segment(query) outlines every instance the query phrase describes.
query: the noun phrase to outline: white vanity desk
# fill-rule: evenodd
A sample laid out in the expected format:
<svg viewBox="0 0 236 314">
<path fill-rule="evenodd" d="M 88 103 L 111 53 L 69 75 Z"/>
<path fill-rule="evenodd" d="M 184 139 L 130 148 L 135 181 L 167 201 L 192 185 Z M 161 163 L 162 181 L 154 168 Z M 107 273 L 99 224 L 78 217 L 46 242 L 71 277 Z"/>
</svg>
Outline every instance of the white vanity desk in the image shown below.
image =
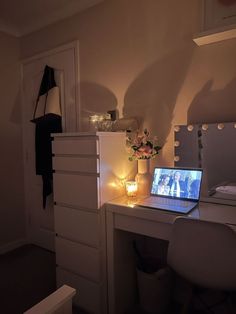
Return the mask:
<svg viewBox="0 0 236 314">
<path fill-rule="evenodd" d="M 126 197 L 122 197 L 107 203 L 106 208 L 107 245 L 108 290 L 109 314 L 118 314 L 123 313 L 135 303 L 135 264 L 132 249 L 132 241 L 137 234 L 165 240 L 169 240 L 173 222 L 178 215 L 170 212 L 134 206 L 135 200 Z M 194 209 L 188 216 L 193 218 L 229 224 L 236 232 L 236 206 L 232 206 L 226 205 L 201 202 L 198 208 Z"/>
</svg>

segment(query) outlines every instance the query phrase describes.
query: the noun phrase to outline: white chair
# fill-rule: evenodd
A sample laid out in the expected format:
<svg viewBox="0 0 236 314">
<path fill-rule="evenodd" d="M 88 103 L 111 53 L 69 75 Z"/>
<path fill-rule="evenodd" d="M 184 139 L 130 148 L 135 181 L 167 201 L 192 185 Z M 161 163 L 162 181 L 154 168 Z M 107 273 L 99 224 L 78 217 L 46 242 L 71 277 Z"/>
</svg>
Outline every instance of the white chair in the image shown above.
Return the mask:
<svg viewBox="0 0 236 314">
<path fill-rule="evenodd" d="M 34 306 L 25 312 L 23 313 L 26 314 L 72 314 L 72 299 L 76 292 L 76 290 L 67 285 L 63 285 L 63 286 Z"/>
<path fill-rule="evenodd" d="M 173 224 L 173 229 L 168 249 L 167 261 L 169 266 L 179 275 L 194 285 L 206 288 L 229 291 L 236 290 L 236 232 L 227 225 L 223 224 L 182 217 L 178 217 Z M 184 311 L 186 311 L 189 302 L 187 302 Z M 190 292 L 189 301 L 191 298 L 191 294 Z"/>
</svg>

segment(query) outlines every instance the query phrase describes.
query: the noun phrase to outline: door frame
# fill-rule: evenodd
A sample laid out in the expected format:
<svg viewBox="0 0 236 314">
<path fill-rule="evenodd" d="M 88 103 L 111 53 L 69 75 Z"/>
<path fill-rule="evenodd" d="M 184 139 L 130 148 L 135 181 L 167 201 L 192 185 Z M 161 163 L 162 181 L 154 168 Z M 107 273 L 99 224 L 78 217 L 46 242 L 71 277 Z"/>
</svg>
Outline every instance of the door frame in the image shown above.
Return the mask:
<svg viewBox="0 0 236 314">
<path fill-rule="evenodd" d="M 29 187 L 27 183 L 27 179 L 26 178 L 27 174 L 28 150 L 27 141 L 25 135 L 25 127 L 24 123 L 25 121 L 23 117 L 24 103 L 24 66 L 31 62 L 36 61 L 45 57 L 49 57 L 69 49 L 73 49 L 75 66 L 75 105 L 76 115 L 75 119 L 76 121 L 75 126 L 77 133 L 80 129 L 81 125 L 81 120 L 80 93 L 79 84 L 80 80 L 79 57 L 79 42 L 80 41 L 76 40 L 69 43 L 61 45 L 57 47 L 37 54 L 30 57 L 25 58 L 21 60 L 21 82 L 20 91 L 22 114 L 22 136 L 23 158 L 24 180 L 24 208 L 25 220 L 26 234 L 27 240 L 30 244 L 32 238 L 30 233 L 31 215 L 30 209 L 28 205 L 27 198 L 28 193 L 30 193 Z"/>
</svg>

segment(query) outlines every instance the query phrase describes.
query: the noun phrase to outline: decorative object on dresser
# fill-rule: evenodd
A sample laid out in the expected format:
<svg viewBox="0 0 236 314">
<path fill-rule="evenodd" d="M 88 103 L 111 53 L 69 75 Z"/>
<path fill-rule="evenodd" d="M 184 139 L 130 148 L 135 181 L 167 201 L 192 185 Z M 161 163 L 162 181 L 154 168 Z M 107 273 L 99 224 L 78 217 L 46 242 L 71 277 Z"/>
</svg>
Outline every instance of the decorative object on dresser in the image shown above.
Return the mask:
<svg viewBox="0 0 236 314">
<path fill-rule="evenodd" d="M 104 203 L 125 193 L 124 182 L 134 174 L 131 163 L 127 159 L 127 153 L 125 145 L 127 135 L 123 132 L 92 132 L 88 133 L 69 133 L 53 134 L 54 139 L 52 148 L 54 155 L 53 159 L 54 179 L 55 222 L 56 242 L 57 285 L 67 284 L 75 288 L 78 292 L 73 300 L 76 305 L 93 314 L 105 314 L 107 310 L 107 289 L 106 266 L 106 241 Z"/>
<path fill-rule="evenodd" d="M 103 114 L 96 114 L 89 116 L 90 125 L 91 131 L 112 131 L 112 125 L 111 114 L 107 113 Z"/>
<path fill-rule="evenodd" d="M 130 154 L 129 161 L 138 160 L 138 172 L 135 178 L 138 185 L 138 194 L 144 196 L 150 194 L 151 182 L 152 176 L 150 172 L 150 159 L 155 157 L 159 153 L 160 148 L 162 147 L 157 145 L 157 138 L 156 136 L 151 140 L 150 135 L 146 128 L 145 130 L 144 128 L 143 135 L 139 135 L 139 132 L 136 132 L 134 139 L 129 135 L 127 138 L 127 146 Z"/>
</svg>

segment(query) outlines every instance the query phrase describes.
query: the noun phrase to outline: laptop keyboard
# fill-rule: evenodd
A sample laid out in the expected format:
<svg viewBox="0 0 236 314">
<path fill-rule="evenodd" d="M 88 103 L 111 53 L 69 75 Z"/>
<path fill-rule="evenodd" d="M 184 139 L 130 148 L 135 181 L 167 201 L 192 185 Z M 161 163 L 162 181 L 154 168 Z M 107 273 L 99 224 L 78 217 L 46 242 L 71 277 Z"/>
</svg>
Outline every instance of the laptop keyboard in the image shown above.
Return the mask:
<svg viewBox="0 0 236 314">
<path fill-rule="evenodd" d="M 186 212 L 189 210 L 187 209 L 191 209 L 197 205 L 193 203 L 193 202 L 175 199 L 165 198 L 152 196 L 145 199 L 138 203 L 138 205 L 159 209 L 160 209 L 177 212 Z"/>
<path fill-rule="evenodd" d="M 187 201 L 175 199 L 166 198 L 158 197 L 158 201 L 156 197 L 149 197 L 148 202 L 149 203 L 150 201 L 150 204 L 155 205 L 157 203 L 161 205 L 171 206 L 178 207 L 188 207 L 192 205 L 194 203 Z"/>
</svg>

